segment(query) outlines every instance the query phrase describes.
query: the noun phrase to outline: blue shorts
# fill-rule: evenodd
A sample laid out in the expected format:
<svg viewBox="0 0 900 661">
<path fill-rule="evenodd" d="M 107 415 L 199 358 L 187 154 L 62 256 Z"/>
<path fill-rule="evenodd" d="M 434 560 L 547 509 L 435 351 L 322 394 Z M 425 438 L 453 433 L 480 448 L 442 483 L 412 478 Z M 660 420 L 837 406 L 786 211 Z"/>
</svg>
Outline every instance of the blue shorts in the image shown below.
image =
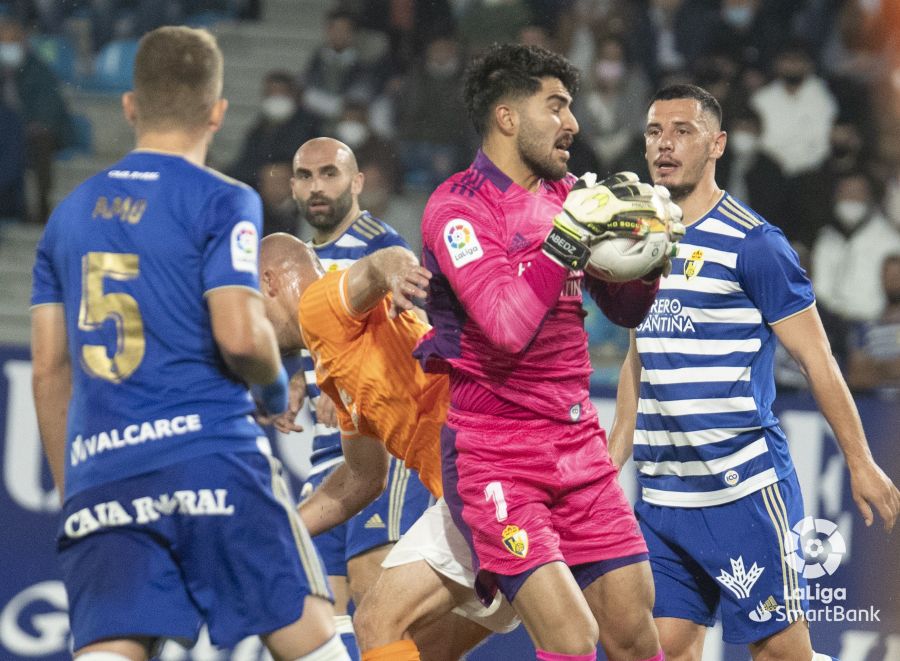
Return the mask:
<svg viewBox="0 0 900 661">
<path fill-rule="evenodd" d="M 58 538 L 58 550 L 69 601 L 69 611 L 75 651 L 97 640 L 130 637 L 172 638 L 188 644 L 195 641 L 202 622 L 207 622 L 211 641 L 228 648 L 246 636 L 272 632 L 300 619 L 307 595 L 332 599 L 323 566 L 297 514 L 276 458 L 256 453 L 225 453 L 205 456 L 80 492 L 65 502 Z"/>
<path fill-rule="evenodd" d="M 421 482 L 416 471 L 407 468 L 401 460 L 391 456 L 387 486 L 384 492 L 366 508 L 346 522 L 314 537 L 313 541 L 324 561 L 329 576 L 347 576 L 347 561 L 374 548 L 397 542 L 433 502 L 431 494 Z M 340 463 L 333 464 L 325 463 L 323 469 L 317 471 L 315 466 L 307 481 L 302 488 L 300 501 L 309 496 Z"/>
<path fill-rule="evenodd" d="M 796 475 L 792 473 L 789 477 L 733 502 L 717 506 L 691 508 L 655 506 L 639 500 L 635 510 L 649 549 L 656 594 L 654 617 L 671 617 L 685 619 L 711 627 L 720 608 L 724 641 L 735 644 L 755 643 L 784 629 L 807 610 L 806 580 L 787 559 L 792 553 L 785 545 L 785 539 L 791 539 L 790 529 L 803 518 L 803 501 Z"/>
</svg>

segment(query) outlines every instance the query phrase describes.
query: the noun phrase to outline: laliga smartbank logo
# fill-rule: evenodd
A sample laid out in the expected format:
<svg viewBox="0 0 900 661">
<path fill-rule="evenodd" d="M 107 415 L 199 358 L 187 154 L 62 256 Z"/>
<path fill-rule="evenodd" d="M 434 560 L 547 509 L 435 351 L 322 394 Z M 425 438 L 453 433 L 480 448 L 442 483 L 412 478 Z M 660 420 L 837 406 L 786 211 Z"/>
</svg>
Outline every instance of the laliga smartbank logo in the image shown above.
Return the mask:
<svg viewBox="0 0 900 661">
<path fill-rule="evenodd" d="M 786 581 L 781 600 L 772 595 L 758 602 L 748 616 L 753 622 L 762 623 L 771 620 L 792 622 L 802 618 L 809 622 L 880 622 L 880 609 L 870 606 L 863 608 L 851 608 L 844 604 L 847 598 L 847 588 L 823 586 L 813 580 L 832 575 L 837 571 L 847 550 L 845 541 L 836 524 L 826 519 L 817 519 L 810 516 L 801 520 L 784 535 L 785 563 L 811 581 L 802 587 L 792 581 Z"/>
<path fill-rule="evenodd" d="M 835 523 L 825 519 L 818 519 L 808 516 L 799 521 L 792 529 L 784 533 L 785 561 L 798 572 L 808 579 L 820 578 L 825 575 L 832 575 L 840 565 L 846 550 L 846 544 Z"/>
</svg>

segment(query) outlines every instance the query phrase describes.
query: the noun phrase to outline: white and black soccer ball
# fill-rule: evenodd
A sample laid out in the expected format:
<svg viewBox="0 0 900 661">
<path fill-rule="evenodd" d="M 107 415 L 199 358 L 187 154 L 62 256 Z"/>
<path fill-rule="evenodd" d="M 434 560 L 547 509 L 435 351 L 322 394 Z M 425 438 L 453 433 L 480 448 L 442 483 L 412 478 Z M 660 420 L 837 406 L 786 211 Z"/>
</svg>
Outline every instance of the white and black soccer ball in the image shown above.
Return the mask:
<svg viewBox="0 0 900 661">
<path fill-rule="evenodd" d="M 663 264 L 666 257 L 671 256 L 672 246 L 665 231 L 648 232 L 642 237 L 633 237 L 621 236 L 604 239 L 593 245 L 585 270 L 589 275 L 611 282 L 624 282 L 643 277 Z"/>
</svg>

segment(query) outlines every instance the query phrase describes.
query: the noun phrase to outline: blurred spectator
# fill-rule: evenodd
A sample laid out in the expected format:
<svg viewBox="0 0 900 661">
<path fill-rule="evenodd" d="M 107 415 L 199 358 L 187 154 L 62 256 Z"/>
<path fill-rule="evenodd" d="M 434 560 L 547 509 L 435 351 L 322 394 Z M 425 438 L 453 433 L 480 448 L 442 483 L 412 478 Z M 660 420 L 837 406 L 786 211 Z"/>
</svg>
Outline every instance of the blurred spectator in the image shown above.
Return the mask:
<svg viewBox="0 0 900 661">
<path fill-rule="evenodd" d="M 763 149 L 779 164 L 786 176 L 793 177 L 815 169 L 823 163 L 828 154 L 828 141 L 830 132 L 838 113 L 837 103 L 824 81 L 815 74 L 813 61 L 804 46 L 798 42 L 791 42 L 784 47 L 776 57 L 774 64 L 775 80 L 758 90 L 751 98 L 750 104 L 762 119 L 762 137 Z"/>
<path fill-rule="evenodd" d="M 21 116 L 0 103 L 0 219 L 10 219 L 23 220 L 25 216 L 24 184 L 25 164 L 25 131 Z"/>
<path fill-rule="evenodd" d="M 266 163 L 274 161 L 290 161 L 296 148 L 319 133 L 316 119 L 298 104 L 299 91 L 294 77 L 286 71 L 271 71 L 264 77 L 259 118 L 246 135 L 239 156 L 226 171 L 233 177 L 254 186 L 259 179 L 259 169 Z"/>
<path fill-rule="evenodd" d="M 516 41 L 522 45 L 531 46 L 539 46 L 548 50 L 553 51 L 557 51 L 557 45 L 552 35 L 546 27 L 536 24 L 529 24 L 521 27 L 518 33 Z"/>
<path fill-rule="evenodd" d="M 530 8 L 525 0 L 468 0 L 465 2 L 456 4 L 457 13 L 458 35 L 465 46 L 471 53 L 478 53 L 494 43 L 514 42 L 520 30 L 534 22 Z"/>
<path fill-rule="evenodd" d="M 900 234 L 885 218 L 877 204 L 872 182 L 863 172 L 844 174 L 836 181 L 832 222 L 821 230 L 812 250 L 813 280 L 818 303 L 851 321 L 869 321 L 875 319 L 884 307 L 884 297 L 880 283 L 880 265 L 888 254 L 900 252 Z"/>
<path fill-rule="evenodd" d="M 701 55 L 696 59 L 692 68 L 694 75 L 695 83 L 710 92 L 719 102 L 723 110 L 723 116 L 729 118 L 740 112 L 748 105 L 750 90 L 745 86 L 744 82 L 751 70 L 742 67 L 728 48 L 719 47 Z"/>
<path fill-rule="evenodd" d="M 297 206 L 292 196 L 291 181 L 293 175 L 291 160 L 270 162 L 265 164 L 259 169 L 258 180 L 255 182 L 263 203 L 263 234 L 268 235 L 277 232 L 286 232 L 295 235 L 298 229 L 299 217 Z"/>
<path fill-rule="evenodd" d="M 26 167 L 35 174 L 38 202 L 38 208 L 29 214 L 31 221 L 45 222 L 50 213 L 50 196 L 53 185 L 53 166 L 54 156 L 57 151 L 73 144 L 75 137 L 72 120 L 60 91 L 58 82 L 51 69 L 32 53 L 28 47 L 24 28 L 18 21 L 3 17 L 0 21 L 0 79 L 2 83 L 2 103 L 21 116 L 25 126 L 26 146 Z"/>
<path fill-rule="evenodd" d="M 728 125 L 727 144 L 723 157 L 716 164 L 717 183 L 735 197 L 745 202 L 770 222 L 782 228 L 791 221 L 786 214 L 788 193 L 783 176 L 777 163 L 761 149 L 761 119 L 752 109 L 746 108 L 732 115 Z"/>
<path fill-rule="evenodd" d="M 463 62 L 461 50 L 457 41 L 450 37 L 440 37 L 429 44 L 424 60 L 412 70 L 397 100 L 398 132 L 402 139 L 401 147 L 406 179 L 413 186 L 432 189 L 458 169 L 462 169 L 464 159 L 469 150 L 466 138 L 471 132 L 461 94 L 460 81 Z"/>
<path fill-rule="evenodd" d="M 649 82 L 640 67 L 627 62 L 624 43 L 616 36 L 607 36 L 599 41 L 593 66 L 585 75 L 584 85 L 575 108 L 580 127 L 579 139 L 590 145 L 602 171 L 607 171 L 611 165 L 620 158 L 636 135 L 642 135 L 646 119 L 645 112 L 635 112 L 636 108 L 645 109 L 651 92 Z"/>
<path fill-rule="evenodd" d="M 385 33 L 388 37 L 395 72 L 404 72 L 420 53 L 424 51 L 427 44 L 436 37 L 452 33 L 454 22 L 453 15 L 448 0 L 343 0 L 340 6 L 353 12 L 360 20 L 360 27 Z"/>
<path fill-rule="evenodd" d="M 639 54 L 643 58 L 642 63 L 657 87 L 662 85 L 662 80 L 666 75 L 690 68 L 695 59 L 706 50 L 708 41 L 713 33 L 716 16 L 702 0 L 650 0 L 649 5 L 644 11 L 644 15 L 632 21 L 628 33 L 632 41 L 629 48 L 630 52 Z"/>
<path fill-rule="evenodd" d="M 859 325 L 852 334 L 851 349 L 847 371 L 848 385 L 855 390 L 864 390 L 875 389 L 879 395 L 896 399 L 900 397 L 900 253 L 893 253 L 884 259 L 881 266 L 881 285 L 885 300 L 885 305 L 879 317 L 874 321 Z"/>
<path fill-rule="evenodd" d="M 750 105 L 762 119 L 762 148 L 781 168 L 790 194 L 787 198 L 788 208 L 784 211 L 791 220 L 782 226 L 787 238 L 812 245 L 823 219 L 817 214 L 822 204 L 822 182 L 818 176 L 829 155 L 829 139 L 838 114 L 838 104 L 824 81 L 814 73 L 814 62 L 802 42 L 792 41 L 785 45 L 776 57 L 774 64 L 776 79 L 756 91 L 750 98 Z"/>
<path fill-rule="evenodd" d="M 364 102 L 348 101 L 331 135 L 346 144 L 354 153 L 359 164 L 375 161 L 380 163 L 391 186 L 392 191 L 398 192 L 402 189 L 403 177 L 402 166 L 398 148 L 392 141 L 377 134 L 371 126 L 368 106 Z"/>
<path fill-rule="evenodd" d="M 762 0 L 722 0 L 710 45 L 712 49 L 726 52 L 743 68 L 753 68 L 763 70 L 787 35 L 788 27 L 785 22 L 776 20 L 768 8 L 773 5 Z"/>
<path fill-rule="evenodd" d="M 885 191 L 882 204 L 887 218 L 897 231 L 900 232 L 900 161 L 894 167 L 892 174 L 888 176 L 885 187 Z"/>
<path fill-rule="evenodd" d="M 424 200 L 418 201 L 407 196 L 398 195 L 391 190 L 390 180 L 381 164 L 375 160 L 367 163 L 361 163 L 360 170 L 364 176 L 364 187 L 359 197 L 361 208 L 375 217 L 383 220 L 391 225 L 409 244 L 418 255 L 421 249 L 421 236 L 420 227 L 421 215 L 424 208 Z"/>
<path fill-rule="evenodd" d="M 377 90 L 377 81 L 373 80 L 371 68 L 362 61 L 357 41 L 356 21 L 353 15 L 347 11 L 336 10 L 327 14 L 325 30 L 325 43 L 314 52 L 303 78 L 305 89 L 302 100 L 303 106 L 327 127 L 338 119 L 348 98 L 369 102 L 373 99 Z"/>
</svg>

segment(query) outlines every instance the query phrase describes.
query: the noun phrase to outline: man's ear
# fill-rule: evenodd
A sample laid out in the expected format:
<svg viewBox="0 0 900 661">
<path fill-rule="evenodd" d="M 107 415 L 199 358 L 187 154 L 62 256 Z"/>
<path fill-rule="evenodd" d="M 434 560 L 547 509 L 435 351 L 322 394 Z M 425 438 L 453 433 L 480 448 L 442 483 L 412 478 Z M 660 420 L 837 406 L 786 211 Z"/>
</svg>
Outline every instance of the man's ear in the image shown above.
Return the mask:
<svg viewBox="0 0 900 661">
<path fill-rule="evenodd" d="M 278 288 L 277 279 L 271 269 L 265 269 L 260 274 L 259 283 L 260 281 L 260 290 L 264 297 L 274 298 L 278 292 Z"/>
<path fill-rule="evenodd" d="M 519 121 L 518 111 L 510 105 L 506 104 L 499 104 L 494 108 L 493 117 L 494 121 L 498 129 L 503 135 L 510 136 L 514 135 L 518 127 Z"/>
<path fill-rule="evenodd" d="M 136 125 L 137 115 L 136 105 L 133 91 L 129 91 L 122 94 L 121 101 L 124 115 L 129 125 L 133 127 Z"/>
</svg>

